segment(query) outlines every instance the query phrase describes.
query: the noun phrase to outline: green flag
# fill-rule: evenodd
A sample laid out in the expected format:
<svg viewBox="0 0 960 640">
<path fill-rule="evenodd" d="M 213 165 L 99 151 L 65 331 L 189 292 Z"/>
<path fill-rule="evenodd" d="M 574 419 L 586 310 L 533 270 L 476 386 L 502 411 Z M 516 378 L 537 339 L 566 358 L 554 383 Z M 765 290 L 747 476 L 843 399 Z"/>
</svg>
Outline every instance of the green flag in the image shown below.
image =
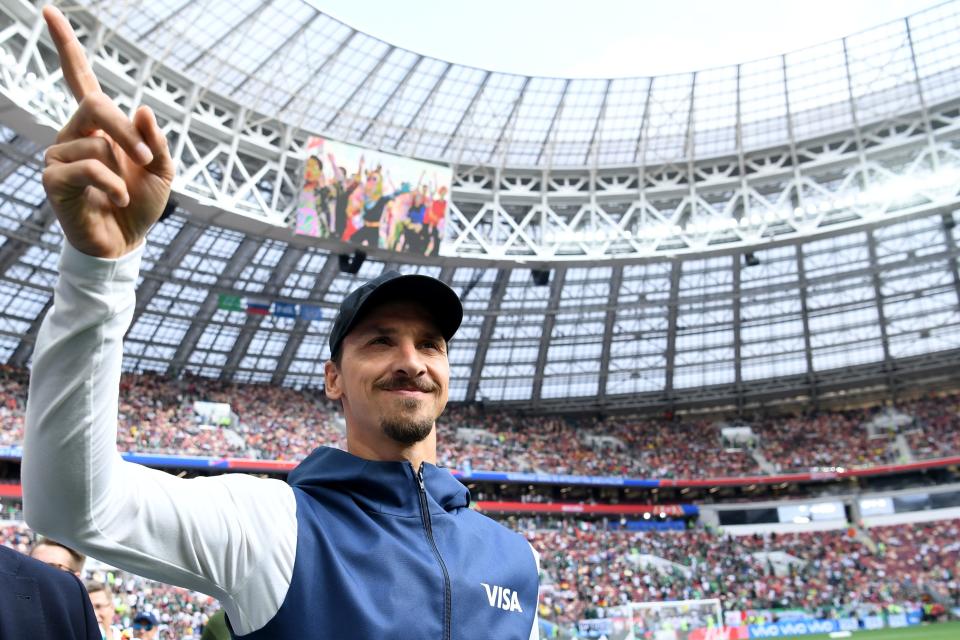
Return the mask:
<svg viewBox="0 0 960 640">
<path fill-rule="evenodd" d="M 236 295 L 218 294 L 218 309 L 221 309 L 231 311 L 244 311 L 243 301 L 241 297 Z"/>
</svg>

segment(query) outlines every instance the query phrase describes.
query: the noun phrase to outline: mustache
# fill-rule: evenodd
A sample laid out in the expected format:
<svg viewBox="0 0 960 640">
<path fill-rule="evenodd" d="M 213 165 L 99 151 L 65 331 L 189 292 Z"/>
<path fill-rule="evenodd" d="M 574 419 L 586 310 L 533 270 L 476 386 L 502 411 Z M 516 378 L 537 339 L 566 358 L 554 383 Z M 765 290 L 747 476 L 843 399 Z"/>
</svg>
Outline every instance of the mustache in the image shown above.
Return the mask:
<svg viewBox="0 0 960 640">
<path fill-rule="evenodd" d="M 412 378 L 404 376 L 393 376 L 393 377 L 379 381 L 374 384 L 375 388 L 386 391 L 399 390 L 414 390 L 426 393 L 432 393 L 438 390 L 439 386 L 430 381 L 417 378 Z"/>
</svg>

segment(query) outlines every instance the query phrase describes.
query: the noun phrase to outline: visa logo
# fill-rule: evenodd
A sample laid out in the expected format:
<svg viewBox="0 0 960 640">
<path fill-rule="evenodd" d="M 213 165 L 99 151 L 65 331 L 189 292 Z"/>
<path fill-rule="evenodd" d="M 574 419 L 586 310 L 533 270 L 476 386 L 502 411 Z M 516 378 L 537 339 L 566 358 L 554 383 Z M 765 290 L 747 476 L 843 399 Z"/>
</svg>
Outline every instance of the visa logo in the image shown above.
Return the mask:
<svg viewBox="0 0 960 640">
<path fill-rule="evenodd" d="M 490 606 L 508 611 L 522 612 L 516 591 L 496 585 L 492 585 L 485 583 L 481 583 L 485 590 L 488 600 Z"/>
</svg>

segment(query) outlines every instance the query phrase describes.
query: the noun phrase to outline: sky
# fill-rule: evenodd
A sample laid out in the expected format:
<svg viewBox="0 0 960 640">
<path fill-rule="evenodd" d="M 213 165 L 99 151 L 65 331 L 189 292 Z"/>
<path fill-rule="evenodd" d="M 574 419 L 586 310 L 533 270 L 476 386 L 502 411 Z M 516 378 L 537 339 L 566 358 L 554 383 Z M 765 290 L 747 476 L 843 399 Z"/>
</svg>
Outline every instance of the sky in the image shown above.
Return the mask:
<svg viewBox="0 0 960 640">
<path fill-rule="evenodd" d="M 466 2 L 459 0 L 308 0 L 313 6 L 359 30 L 406 49 L 437 58 L 490 70 L 540 76 L 579 77 L 619 77 L 660 75 L 723 66 L 784 53 L 842 37 L 941 4 L 942 0 L 596 0 L 581 2 L 565 0 L 490 0 Z"/>
</svg>

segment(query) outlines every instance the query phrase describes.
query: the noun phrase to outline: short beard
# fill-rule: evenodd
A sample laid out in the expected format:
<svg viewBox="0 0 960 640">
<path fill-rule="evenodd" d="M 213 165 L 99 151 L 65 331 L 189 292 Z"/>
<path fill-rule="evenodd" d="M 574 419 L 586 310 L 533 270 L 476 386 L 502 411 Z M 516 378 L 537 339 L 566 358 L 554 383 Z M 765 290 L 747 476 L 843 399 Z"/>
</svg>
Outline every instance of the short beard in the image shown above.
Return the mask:
<svg viewBox="0 0 960 640">
<path fill-rule="evenodd" d="M 391 439 L 403 445 L 408 446 L 421 442 L 428 437 L 434 426 L 434 421 L 429 419 L 417 420 L 389 419 L 383 418 L 380 424 L 382 431 Z M 415 409 L 419 406 L 419 402 L 415 400 L 402 400 L 405 409 Z"/>
</svg>

